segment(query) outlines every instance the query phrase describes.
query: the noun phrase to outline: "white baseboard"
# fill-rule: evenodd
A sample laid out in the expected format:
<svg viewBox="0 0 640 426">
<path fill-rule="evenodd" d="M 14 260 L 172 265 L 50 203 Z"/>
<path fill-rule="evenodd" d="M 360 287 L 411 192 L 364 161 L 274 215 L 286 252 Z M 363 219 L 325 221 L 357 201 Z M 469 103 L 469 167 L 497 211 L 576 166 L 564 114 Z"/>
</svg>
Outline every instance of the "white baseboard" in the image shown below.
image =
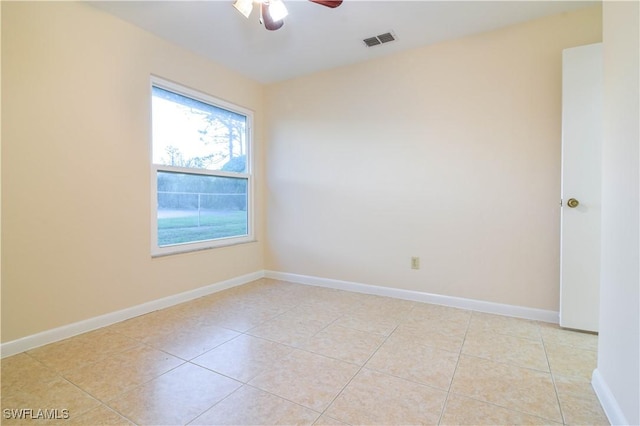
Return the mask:
<svg viewBox="0 0 640 426">
<path fill-rule="evenodd" d="M 511 305 L 476 300 L 400 289 L 317 277 L 266 270 L 265 277 L 275 279 L 297 283 L 317 286 L 362 293 L 389 297 L 466 309 L 475 311 L 502 315 L 558 324 L 559 318 L 559 312 Z"/>
<path fill-rule="evenodd" d="M 460 308 L 483 312 L 553 323 L 558 323 L 558 312 L 475 300 L 365 284 L 303 275 L 271 271 L 259 271 L 189 291 L 148 302 L 118 311 L 70 324 L 4 343 L 0 345 L 0 357 L 6 357 L 103 327 L 157 310 L 162 309 L 200 297 L 250 282 L 265 277 L 297 283 L 383 296 Z"/>
<path fill-rule="evenodd" d="M 597 368 L 596 368 L 592 375 L 592 385 L 596 394 L 611 425 L 630 425 L 626 418 L 609 387 Z"/>
<path fill-rule="evenodd" d="M 121 310 L 63 326 L 1 344 L 0 353 L 2 358 L 13 355 L 41 346 L 71 337 L 125 320 L 191 300 L 256 280 L 264 277 L 264 271 L 258 271 L 253 273 L 234 278 L 185 292 L 148 302 Z"/>
</svg>

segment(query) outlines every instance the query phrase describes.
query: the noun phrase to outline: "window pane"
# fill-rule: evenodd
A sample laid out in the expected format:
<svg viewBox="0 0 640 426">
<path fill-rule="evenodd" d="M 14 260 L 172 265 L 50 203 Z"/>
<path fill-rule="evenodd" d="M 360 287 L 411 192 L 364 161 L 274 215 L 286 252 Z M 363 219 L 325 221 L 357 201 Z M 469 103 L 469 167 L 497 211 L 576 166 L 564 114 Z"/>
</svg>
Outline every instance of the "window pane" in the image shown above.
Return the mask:
<svg viewBox="0 0 640 426">
<path fill-rule="evenodd" d="M 248 215 L 247 211 L 248 195 L 248 180 L 244 178 L 234 178 L 158 171 L 157 176 L 158 200 L 157 213 L 158 247 L 248 235 Z"/>
<path fill-rule="evenodd" d="M 153 160 L 154 164 L 213 170 L 220 170 L 243 173 L 247 171 L 247 120 L 246 116 L 154 86 L 152 90 L 152 118 Z"/>
</svg>

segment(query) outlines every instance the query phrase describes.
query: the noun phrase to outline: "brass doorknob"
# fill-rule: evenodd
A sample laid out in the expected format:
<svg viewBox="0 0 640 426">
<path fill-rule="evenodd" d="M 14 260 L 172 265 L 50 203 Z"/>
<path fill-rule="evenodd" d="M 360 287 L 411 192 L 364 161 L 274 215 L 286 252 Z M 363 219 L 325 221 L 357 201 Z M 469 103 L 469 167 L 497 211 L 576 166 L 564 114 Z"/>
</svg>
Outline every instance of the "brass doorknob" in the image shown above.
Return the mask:
<svg viewBox="0 0 640 426">
<path fill-rule="evenodd" d="M 568 207 L 572 208 L 576 208 L 579 204 L 579 202 L 577 199 L 571 198 L 570 198 L 567 203 Z"/>
</svg>

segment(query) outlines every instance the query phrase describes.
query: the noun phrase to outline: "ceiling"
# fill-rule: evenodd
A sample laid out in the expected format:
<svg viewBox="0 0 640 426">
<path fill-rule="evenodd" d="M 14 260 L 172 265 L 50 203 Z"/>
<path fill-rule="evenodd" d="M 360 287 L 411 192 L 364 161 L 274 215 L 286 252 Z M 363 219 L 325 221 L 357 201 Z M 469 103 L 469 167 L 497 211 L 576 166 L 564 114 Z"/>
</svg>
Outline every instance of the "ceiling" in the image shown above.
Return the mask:
<svg viewBox="0 0 640 426">
<path fill-rule="evenodd" d="M 537 18 L 597 4 L 596 1 L 559 0 L 545 1 L 485 1 L 481 0 L 469 1 L 381 1 L 347 0 L 338 8 L 332 9 L 302 0 L 284 0 L 289 12 L 284 27 L 276 31 L 268 31 L 259 23 L 257 7 L 248 20 L 234 9 L 232 0 L 200 1 L 148 1 L 91 1 L 90 4 L 161 37 L 262 83 L 278 82 L 318 71 L 355 63 L 405 50 L 494 29 Z M 396 41 L 372 47 L 366 47 L 362 39 L 391 31 L 396 35 Z"/>
</svg>

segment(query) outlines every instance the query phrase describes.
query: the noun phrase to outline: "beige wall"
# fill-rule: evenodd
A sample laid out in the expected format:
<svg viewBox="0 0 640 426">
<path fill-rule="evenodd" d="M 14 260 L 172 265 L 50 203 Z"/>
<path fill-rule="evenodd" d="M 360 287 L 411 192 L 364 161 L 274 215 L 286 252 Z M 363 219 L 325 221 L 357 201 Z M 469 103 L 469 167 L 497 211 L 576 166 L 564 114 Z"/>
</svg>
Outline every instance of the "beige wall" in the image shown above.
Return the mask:
<svg viewBox="0 0 640 426">
<path fill-rule="evenodd" d="M 639 238 L 640 197 L 639 172 L 640 105 L 639 88 L 640 64 L 640 2 L 607 2 L 603 8 L 604 84 L 604 117 L 602 211 L 602 254 L 601 291 L 598 366 L 599 377 L 615 401 L 618 407 L 613 407 L 605 392 L 599 389 L 599 395 L 612 424 L 640 425 L 640 294 L 638 261 L 640 257 Z"/>
<path fill-rule="evenodd" d="M 594 7 L 411 51 L 269 86 L 266 95 L 267 126 L 267 269 L 558 311 L 561 100 L 561 51 L 565 48 L 601 41 L 601 7 Z M 421 270 L 410 270 L 410 256 L 421 257 Z"/>
<path fill-rule="evenodd" d="M 165 42 L 89 6 L 64 2 L 2 2 L 2 342 L 11 340 L 263 269 L 263 242 L 154 259 L 150 257 L 149 77 L 154 73 L 256 111 L 256 167 L 259 178 L 262 173 L 263 86 Z M 264 218 L 262 186 L 257 191 L 257 218 Z M 263 240 L 263 225 L 258 220 L 257 239 Z"/>
</svg>

